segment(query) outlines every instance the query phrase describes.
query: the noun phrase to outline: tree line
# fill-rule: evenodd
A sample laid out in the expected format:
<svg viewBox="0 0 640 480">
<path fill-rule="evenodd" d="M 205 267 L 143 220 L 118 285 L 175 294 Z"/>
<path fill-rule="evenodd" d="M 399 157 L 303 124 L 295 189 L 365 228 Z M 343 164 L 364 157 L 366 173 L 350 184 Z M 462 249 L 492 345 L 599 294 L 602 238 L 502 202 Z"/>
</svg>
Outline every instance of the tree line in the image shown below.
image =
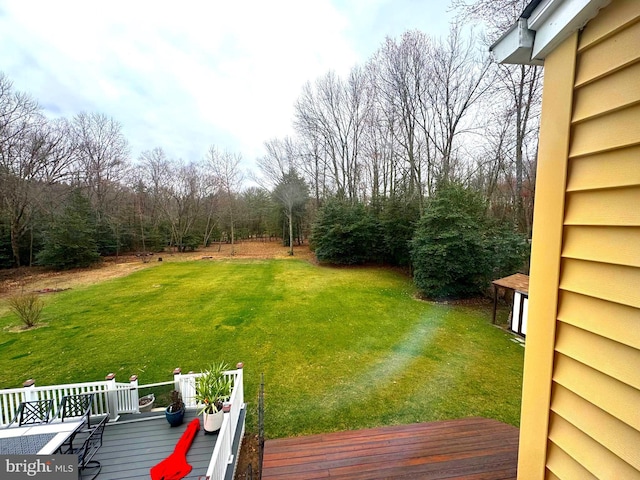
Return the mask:
<svg viewBox="0 0 640 480">
<path fill-rule="evenodd" d="M 8 78 L 0 73 L 0 266 L 51 263 L 51 245 L 62 243 L 55 236 L 57 226 L 71 223 L 69 206 L 86 213 L 81 220 L 95 240 L 95 251 L 101 255 L 169 248 L 184 250 L 225 240 L 233 244 L 238 237 L 281 237 L 291 246 L 309 235 L 323 214 L 340 204 L 375 217 L 385 232 L 374 248 L 384 245 L 390 253 L 383 260 L 398 264 L 411 263 L 408 242 L 437 191 L 447 185 L 461 185 L 477 193 L 483 201 L 484 214 L 495 224 L 527 237 L 531 231 L 538 119 L 540 106 L 541 68 L 530 66 L 501 66 L 491 62 L 487 52 L 487 41 L 463 30 L 465 23 L 479 19 L 488 23 L 489 38 L 518 12 L 519 0 L 453 2 L 461 15 L 447 37 L 440 40 L 420 31 L 408 31 L 397 38 L 387 38 L 369 59 L 342 77 L 331 71 L 304 86 L 295 105 L 292 136 L 267 140 L 256 172 L 243 172 L 241 154 L 210 147 L 201 159 L 170 159 L 159 145 L 132 159 L 120 122 L 101 113 L 81 113 L 70 119 L 46 119 L 34 98 L 15 90 Z"/>
<path fill-rule="evenodd" d="M 169 158 L 161 147 L 142 152 L 136 162 L 132 161 L 128 142 L 118 121 L 100 113 L 80 113 L 72 118 L 47 119 L 35 100 L 26 93 L 16 91 L 8 78 L 0 72 L 0 267 L 40 264 L 64 267 L 85 264 L 100 255 L 113 255 L 122 252 L 150 252 L 171 248 L 177 250 L 191 249 L 217 241 L 235 241 L 236 236 L 262 236 L 281 237 L 282 211 L 268 191 L 257 187 L 244 188 L 240 155 L 211 146 L 201 159 L 189 162 Z M 84 260 L 67 265 L 65 258 L 70 253 L 67 247 L 80 248 L 93 254 L 83 255 Z M 298 228 L 301 223 L 297 215 L 294 219 Z"/>
</svg>

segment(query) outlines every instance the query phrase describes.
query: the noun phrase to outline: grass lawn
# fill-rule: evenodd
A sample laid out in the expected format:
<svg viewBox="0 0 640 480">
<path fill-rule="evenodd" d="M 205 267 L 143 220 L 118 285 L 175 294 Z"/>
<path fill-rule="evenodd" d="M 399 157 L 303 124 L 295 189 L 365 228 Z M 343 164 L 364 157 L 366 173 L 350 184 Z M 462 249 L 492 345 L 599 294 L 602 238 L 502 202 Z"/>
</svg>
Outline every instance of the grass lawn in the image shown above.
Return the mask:
<svg viewBox="0 0 640 480">
<path fill-rule="evenodd" d="M 141 384 L 170 380 L 173 368 L 198 371 L 222 359 L 232 366 L 242 360 L 245 364 L 245 399 L 249 404 L 249 429 L 255 429 L 257 396 L 261 372 L 265 377 L 266 433 L 268 438 L 471 416 L 491 417 L 518 426 L 524 349 L 510 340 L 510 335 L 490 325 L 490 308 L 437 305 L 415 300 L 412 280 L 394 271 L 377 268 L 327 268 L 295 259 L 281 260 L 196 261 L 160 264 L 122 278 L 46 296 L 41 328 L 18 332 L 19 319 L 11 313 L 0 315 L 0 388 L 18 387 L 30 377 L 40 385 L 100 380 L 109 372 L 115 372 L 119 381 L 127 381 L 131 374 L 139 374 Z"/>
</svg>

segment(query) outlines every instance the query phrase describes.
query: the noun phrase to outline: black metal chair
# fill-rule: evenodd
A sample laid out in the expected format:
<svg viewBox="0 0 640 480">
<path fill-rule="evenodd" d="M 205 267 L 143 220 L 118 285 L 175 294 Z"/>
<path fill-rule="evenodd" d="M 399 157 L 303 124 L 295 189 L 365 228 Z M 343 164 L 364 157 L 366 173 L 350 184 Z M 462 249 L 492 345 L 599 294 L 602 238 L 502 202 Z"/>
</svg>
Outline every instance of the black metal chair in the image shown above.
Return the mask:
<svg viewBox="0 0 640 480">
<path fill-rule="evenodd" d="M 79 433 L 87 435 L 82 437 L 83 440 L 81 446 L 77 448 L 71 446 L 69 450 L 63 453 L 78 455 L 78 478 L 84 478 L 83 474 L 86 470 L 91 472 L 91 480 L 95 479 L 101 471 L 101 465 L 98 461 L 93 459 L 102 444 L 103 435 L 105 426 L 109 419 L 108 415 L 99 421 L 97 425 L 91 429 L 83 430 Z"/>
<path fill-rule="evenodd" d="M 61 403 L 58 408 L 58 416 L 62 422 L 71 418 L 76 419 L 80 417 L 85 417 L 83 421 L 87 424 L 81 428 L 91 429 L 90 418 L 91 410 L 94 394 L 92 393 L 84 393 L 86 394 L 67 395 L 62 397 Z M 64 452 L 71 449 L 74 438 L 77 434 L 76 432 L 60 446 L 59 451 Z"/>
<path fill-rule="evenodd" d="M 21 402 L 12 421 L 7 425 L 8 427 L 17 421 L 18 426 L 44 424 L 48 423 L 53 410 L 53 400 L 49 399 L 47 400 L 27 401 Z"/>
<path fill-rule="evenodd" d="M 90 420 L 91 408 L 94 396 L 93 392 L 84 394 L 68 395 L 62 397 L 61 403 L 58 408 L 58 415 L 63 423 L 67 419 L 71 418 L 86 417 L 87 427 L 90 428 Z"/>
</svg>

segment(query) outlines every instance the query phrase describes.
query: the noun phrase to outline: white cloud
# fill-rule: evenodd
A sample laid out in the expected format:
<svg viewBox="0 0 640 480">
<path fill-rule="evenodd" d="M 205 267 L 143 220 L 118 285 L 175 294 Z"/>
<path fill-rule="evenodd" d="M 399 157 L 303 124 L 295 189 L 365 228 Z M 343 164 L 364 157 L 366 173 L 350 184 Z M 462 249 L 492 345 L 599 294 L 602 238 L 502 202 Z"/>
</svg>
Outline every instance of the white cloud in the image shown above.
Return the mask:
<svg viewBox="0 0 640 480">
<path fill-rule="evenodd" d="M 0 70 L 13 80 L 16 88 L 34 96 L 52 116 L 72 116 L 81 111 L 100 111 L 120 121 L 131 144 L 134 157 L 144 150 L 162 146 L 170 156 L 193 160 L 202 158 L 210 144 L 242 153 L 249 161 L 261 154 L 264 140 L 290 134 L 294 103 L 306 81 L 311 81 L 330 70 L 343 74 L 375 49 L 386 34 L 395 35 L 406 29 L 425 3 L 358 0 L 346 2 L 284 0 L 267 2 L 255 0 L 233 2 L 207 1 L 176 3 L 131 1 L 91 2 L 81 1 L 31 2 L 5 1 L 0 7 Z M 394 4 L 399 6 L 398 14 L 382 16 Z"/>
</svg>

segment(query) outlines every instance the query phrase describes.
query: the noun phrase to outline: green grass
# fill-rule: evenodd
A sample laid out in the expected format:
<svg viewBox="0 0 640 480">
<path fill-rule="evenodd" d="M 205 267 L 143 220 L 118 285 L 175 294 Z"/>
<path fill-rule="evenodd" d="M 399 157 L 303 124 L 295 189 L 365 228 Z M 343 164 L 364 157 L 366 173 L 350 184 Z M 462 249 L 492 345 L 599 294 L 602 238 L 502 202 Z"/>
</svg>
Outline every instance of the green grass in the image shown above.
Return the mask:
<svg viewBox="0 0 640 480">
<path fill-rule="evenodd" d="M 100 380 L 109 372 L 115 372 L 119 381 L 126 381 L 131 374 L 139 374 L 141 384 L 170 380 L 173 367 L 198 371 L 217 361 L 245 362 L 245 399 L 249 404 L 249 429 L 255 429 L 255 409 L 261 372 L 265 377 L 266 434 L 269 438 L 470 416 L 491 417 L 518 426 L 519 420 L 523 349 L 511 341 L 508 334 L 490 325 L 490 309 L 432 304 L 416 300 L 411 280 L 393 271 L 376 268 L 326 268 L 295 260 L 238 261 L 165 263 L 125 277 L 47 297 L 40 328 L 18 333 L 10 328 L 20 323 L 13 314 L 0 315 L 0 388 L 18 387 L 28 378 L 34 378 L 39 385 Z"/>
</svg>

